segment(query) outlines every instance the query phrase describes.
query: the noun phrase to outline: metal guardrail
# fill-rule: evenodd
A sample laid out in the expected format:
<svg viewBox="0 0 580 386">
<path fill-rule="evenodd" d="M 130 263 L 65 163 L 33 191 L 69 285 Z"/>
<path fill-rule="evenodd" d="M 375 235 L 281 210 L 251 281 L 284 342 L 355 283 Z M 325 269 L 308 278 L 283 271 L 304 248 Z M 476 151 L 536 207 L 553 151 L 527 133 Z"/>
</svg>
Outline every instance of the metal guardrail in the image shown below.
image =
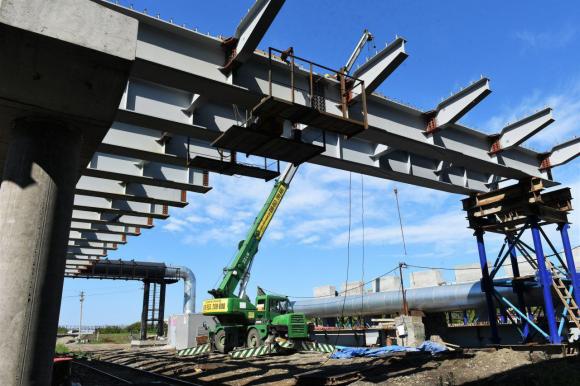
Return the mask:
<svg viewBox="0 0 580 386">
<path fill-rule="evenodd" d="M 356 102 L 360 96 L 361 107 L 364 127 L 368 129 L 368 118 L 366 98 L 365 84 L 363 80 L 349 75 L 344 71 L 334 69 L 295 55 L 292 47 L 284 51 L 269 46 L 268 54 L 269 66 L 268 74 L 269 92 L 269 96 L 273 97 L 273 68 L 275 53 L 279 54 L 278 58 L 283 63 L 289 64 L 290 80 L 290 101 L 295 104 L 295 94 L 297 90 L 307 93 L 310 107 L 320 110 L 325 111 L 321 102 L 325 102 L 326 99 L 331 100 L 327 95 L 322 96 L 316 92 L 315 84 L 326 77 L 317 74 L 314 70 L 316 68 L 327 71 L 331 74 L 330 77 L 337 80 L 339 84 L 339 100 L 335 101 L 340 107 L 343 118 L 348 118 L 348 107 Z M 309 87 L 307 91 L 296 86 L 296 74 L 297 62 L 305 63 L 308 68 L 308 81 Z M 361 89 L 357 92 L 357 88 Z"/>
</svg>

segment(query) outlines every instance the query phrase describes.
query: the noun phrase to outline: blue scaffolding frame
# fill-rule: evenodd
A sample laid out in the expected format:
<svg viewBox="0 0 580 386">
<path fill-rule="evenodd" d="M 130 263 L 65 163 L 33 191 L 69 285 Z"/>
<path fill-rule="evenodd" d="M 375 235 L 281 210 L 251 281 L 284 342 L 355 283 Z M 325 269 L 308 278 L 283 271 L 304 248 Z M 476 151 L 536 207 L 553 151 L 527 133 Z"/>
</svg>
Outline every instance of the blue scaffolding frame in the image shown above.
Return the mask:
<svg viewBox="0 0 580 386">
<path fill-rule="evenodd" d="M 463 206 L 468 215 L 469 227 L 473 229 L 478 248 L 479 260 L 482 273 L 481 287 L 486 299 L 492 343 L 499 344 L 501 340 L 498 329 L 498 307 L 503 320 L 507 317 L 519 331 L 524 343 L 537 334 L 550 343 L 561 344 L 566 320 L 578 324 L 579 311 L 571 306 L 571 298 L 562 303 L 563 296 L 558 298 L 556 304 L 552 292 L 563 290 L 553 284 L 556 276 L 560 283 L 564 283 L 576 304 L 580 304 L 580 291 L 576 291 L 580 282 L 574 261 L 568 232 L 569 226 L 567 214 L 572 210 L 570 188 L 565 188 L 542 194 L 545 187 L 542 180 L 530 179 L 509 187 L 483 194 L 479 194 L 463 200 Z M 492 232 L 504 235 L 504 242 L 490 270 L 484 239 L 485 232 Z M 526 300 L 526 291 L 532 287 L 539 287 L 542 291 L 543 307 L 537 307 L 535 315 Z M 542 227 L 555 225 L 560 234 L 563 247 L 564 260 Z M 521 276 L 517 258 L 518 252 L 537 271 L 537 275 Z M 495 276 L 508 258 L 511 264 L 513 279 L 500 279 Z M 516 304 L 500 294 L 494 287 L 511 287 L 516 296 Z M 553 265 L 544 252 L 544 242 L 548 245 L 560 265 Z M 533 247 L 523 241 L 522 236 L 528 231 L 532 234 Z M 544 314 L 546 328 L 535 321 L 541 309 Z M 509 307 L 521 320 L 521 326 L 508 311 Z M 559 306 L 562 308 L 559 323 L 557 319 Z"/>
</svg>

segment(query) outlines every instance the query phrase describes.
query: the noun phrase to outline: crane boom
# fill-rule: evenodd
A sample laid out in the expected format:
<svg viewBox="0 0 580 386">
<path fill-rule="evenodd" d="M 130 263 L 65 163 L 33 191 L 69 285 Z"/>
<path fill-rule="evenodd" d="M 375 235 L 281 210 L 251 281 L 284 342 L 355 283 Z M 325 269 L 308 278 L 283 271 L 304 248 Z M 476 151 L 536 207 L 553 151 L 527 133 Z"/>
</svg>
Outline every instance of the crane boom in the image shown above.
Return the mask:
<svg viewBox="0 0 580 386">
<path fill-rule="evenodd" d="M 365 29 L 360 39 L 351 55 L 348 60 L 346 64 L 343 68 L 343 72 L 347 74 L 349 73 L 352 67 L 359 56 L 362 50 L 366 43 L 373 40 L 373 35 L 366 29 Z"/>
<path fill-rule="evenodd" d="M 230 266 L 224 270 L 224 276 L 218 288 L 209 291 L 215 298 L 230 297 L 235 296 L 235 291 L 240 283 L 240 297 L 245 296 L 245 289 L 253 260 L 258 251 L 258 246 L 288 188 L 299 166 L 290 163 L 281 177 L 276 182 L 264 205 L 258 215 L 255 219 L 245 239 L 240 241 L 236 255 Z"/>
</svg>

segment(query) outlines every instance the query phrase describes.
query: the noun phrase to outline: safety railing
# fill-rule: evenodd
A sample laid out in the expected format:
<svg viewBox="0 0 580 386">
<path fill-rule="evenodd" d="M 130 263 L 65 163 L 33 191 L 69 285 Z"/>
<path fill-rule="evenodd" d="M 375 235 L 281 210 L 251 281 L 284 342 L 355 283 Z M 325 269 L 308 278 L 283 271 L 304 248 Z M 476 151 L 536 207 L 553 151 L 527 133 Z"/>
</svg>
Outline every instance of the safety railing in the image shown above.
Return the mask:
<svg viewBox="0 0 580 386">
<path fill-rule="evenodd" d="M 344 70 L 336 70 L 295 55 L 292 47 L 284 51 L 270 47 L 268 53 L 269 67 L 268 78 L 269 96 L 273 96 L 273 84 L 289 87 L 289 98 L 292 103 L 296 103 L 296 93 L 306 94 L 306 106 L 329 113 L 326 108 L 327 101 L 334 102 L 339 109 L 343 118 L 349 118 L 349 106 L 360 103 L 361 107 L 362 121 L 364 128 L 368 128 L 368 120 L 366 94 L 364 80 L 348 75 Z M 289 82 L 279 79 L 274 80 L 274 69 L 275 63 L 288 65 Z M 327 86 L 330 91 L 335 87 L 337 88 L 335 96 L 326 92 Z M 307 87 L 301 87 L 299 83 L 307 83 Z M 320 75 L 319 71 L 327 73 Z"/>
</svg>

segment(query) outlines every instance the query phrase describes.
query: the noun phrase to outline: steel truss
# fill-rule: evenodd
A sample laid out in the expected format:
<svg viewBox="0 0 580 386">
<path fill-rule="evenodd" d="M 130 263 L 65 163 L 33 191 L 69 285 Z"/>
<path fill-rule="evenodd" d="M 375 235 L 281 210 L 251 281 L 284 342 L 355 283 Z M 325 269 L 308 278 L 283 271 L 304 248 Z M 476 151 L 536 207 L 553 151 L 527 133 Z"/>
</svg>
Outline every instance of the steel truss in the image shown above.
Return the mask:
<svg viewBox="0 0 580 386">
<path fill-rule="evenodd" d="M 580 328 L 578 304 L 580 297 L 578 293 L 579 278 L 574 261 L 568 232 L 569 226 L 567 215 L 572 210 L 570 189 L 566 188 L 542 194 L 544 187 L 541 181 L 534 179 L 521 181 L 516 185 L 489 193 L 475 195 L 463 200 L 463 206 L 468 215 L 469 227 L 475 231 L 482 274 L 481 287 L 485 293 L 490 326 L 492 343 L 498 344 L 501 339 L 498 332 L 498 307 L 502 316 L 509 318 L 519 331 L 523 342 L 530 340 L 536 333 L 551 344 L 558 344 L 562 342 L 565 329 L 569 331 L 571 327 Z M 486 231 L 504 235 L 505 239 L 490 270 L 483 236 Z M 531 287 L 538 287 L 542 288 L 543 306 L 532 310 L 526 300 L 526 294 Z M 554 224 L 560 234 L 563 248 L 564 259 L 544 229 Z M 498 272 L 508 259 L 512 268 L 513 278 L 504 279 L 496 278 Z M 497 291 L 496 287 L 511 287 L 518 298 L 516 305 Z M 521 274 L 517 257 L 519 253 L 537 274 L 525 275 Z M 528 230 L 531 234 L 533 245 L 524 242 L 522 237 Z M 543 250 L 546 243 L 553 254 L 547 255 Z M 517 322 L 514 316 L 507 310 L 512 310 L 522 322 Z"/>
</svg>

